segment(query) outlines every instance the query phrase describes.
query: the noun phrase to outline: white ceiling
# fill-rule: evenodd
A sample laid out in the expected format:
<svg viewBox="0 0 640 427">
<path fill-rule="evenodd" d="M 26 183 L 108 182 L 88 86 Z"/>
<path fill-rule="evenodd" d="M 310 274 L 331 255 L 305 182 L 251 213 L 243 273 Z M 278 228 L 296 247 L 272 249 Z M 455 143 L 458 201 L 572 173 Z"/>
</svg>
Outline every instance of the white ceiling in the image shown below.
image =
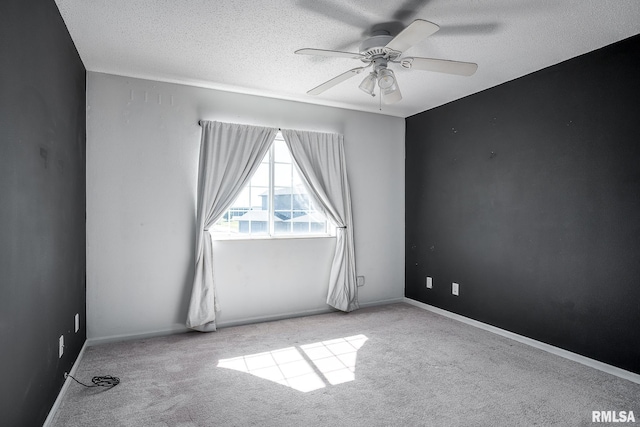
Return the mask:
<svg viewBox="0 0 640 427">
<path fill-rule="evenodd" d="M 55 0 L 87 70 L 157 80 L 189 84 L 230 91 L 406 117 L 494 86 L 640 33 L 640 1 L 634 0 L 341 0 Z M 407 55 L 475 62 L 480 66 L 474 76 L 464 77 L 394 67 L 404 99 L 379 111 L 378 97 L 372 98 L 357 88 L 365 74 L 361 74 L 315 97 L 307 95 L 306 91 L 339 74 L 362 64 L 358 59 L 324 58 L 293 54 L 295 50 L 307 47 L 357 52 L 359 44 L 374 24 L 397 21 L 389 27 L 393 34 L 418 17 L 440 25 L 440 31 L 408 50 Z"/>
</svg>

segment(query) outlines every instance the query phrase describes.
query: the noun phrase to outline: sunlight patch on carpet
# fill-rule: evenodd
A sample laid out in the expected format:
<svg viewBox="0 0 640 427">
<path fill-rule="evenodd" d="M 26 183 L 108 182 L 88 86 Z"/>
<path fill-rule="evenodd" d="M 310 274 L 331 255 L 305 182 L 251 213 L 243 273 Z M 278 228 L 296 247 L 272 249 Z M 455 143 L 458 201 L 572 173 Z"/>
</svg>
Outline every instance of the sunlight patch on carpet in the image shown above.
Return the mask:
<svg viewBox="0 0 640 427">
<path fill-rule="evenodd" d="M 355 372 L 357 352 L 368 339 L 365 335 L 351 336 L 294 347 L 290 347 L 266 352 L 219 360 L 217 367 L 243 372 L 290 387 L 301 392 L 307 392 L 323 388 L 329 385 L 335 385 L 355 380 Z"/>
</svg>

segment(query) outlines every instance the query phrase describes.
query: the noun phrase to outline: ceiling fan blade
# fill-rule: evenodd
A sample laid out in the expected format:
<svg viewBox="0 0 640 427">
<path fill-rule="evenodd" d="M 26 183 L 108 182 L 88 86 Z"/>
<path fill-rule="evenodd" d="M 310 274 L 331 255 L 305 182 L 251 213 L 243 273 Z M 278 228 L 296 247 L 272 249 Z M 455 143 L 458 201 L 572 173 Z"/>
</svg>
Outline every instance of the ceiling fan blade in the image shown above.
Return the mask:
<svg viewBox="0 0 640 427">
<path fill-rule="evenodd" d="M 393 14 L 393 19 L 406 22 L 420 12 L 430 0 L 405 0 L 398 10 Z"/>
<path fill-rule="evenodd" d="M 357 59 L 363 59 L 365 56 L 359 53 L 347 52 L 331 50 L 316 49 L 310 48 L 300 49 L 295 51 L 296 54 L 312 55 L 330 57 L 343 57 Z"/>
<path fill-rule="evenodd" d="M 438 31 L 439 26 L 428 21 L 417 19 L 410 24 L 395 37 L 386 45 L 386 48 L 400 52 L 404 52 L 415 44 L 423 40 L 437 31 Z"/>
<path fill-rule="evenodd" d="M 369 66 L 364 67 L 360 67 L 352 69 L 333 78 L 310 90 L 307 93 L 311 95 L 318 95 L 331 88 L 339 84 L 360 73 Z"/>
<path fill-rule="evenodd" d="M 502 25 L 496 22 L 491 22 L 489 23 L 471 24 L 449 25 L 441 29 L 438 33 L 438 37 L 447 36 L 456 36 L 492 34 L 495 33 L 501 29 Z"/>
<path fill-rule="evenodd" d="M 476 72 L 478 65 L 474 63 L 438 59 L 414 57 L 409 57 L 401 59 L 400 63 L 404 68 L 436 72 L 466 76 L 471 76 Z"/>
</svg>

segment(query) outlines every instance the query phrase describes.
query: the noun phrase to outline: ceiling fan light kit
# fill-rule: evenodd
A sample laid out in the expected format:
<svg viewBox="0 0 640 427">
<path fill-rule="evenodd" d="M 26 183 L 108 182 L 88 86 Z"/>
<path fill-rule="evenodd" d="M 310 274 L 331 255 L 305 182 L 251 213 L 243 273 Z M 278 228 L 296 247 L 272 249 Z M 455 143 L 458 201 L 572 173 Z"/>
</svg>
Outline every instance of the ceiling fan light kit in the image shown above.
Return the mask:
<svg viewBox="0 0 640 427">
<path fill-rule="evenodd" d="M 440 27 L 428 21 L 417 19 L 405 28 L 393 38 L 388 31 L 379 30 L 360 44 L 359 53 L 337 51 L 321 49 L 307 48 L 294 51 L 299 54 L 358 59 L 365 63 L 364 67 L 355 68 L 339 75 L 306 92 L 311 95 L 318 95 L 360 73 L 372 65 L 374 69 L 360 84 L 359 88 L 370 96 L 375 96 L 375 83 L 378 83 L 382 100 L 386 104 L 395 103 L 403 99 L 394 72 L 386 67 L 390 64 L 398 64 L 407 70 L 420 70 L 467 76 L 473 75 L 477 69 L 477 64 L 473 63 L 429 58 L 411 57 L 400 58 L 403 52 L 437 31 Z"/>
<path fill-rule="evenodd" d="M 384 87 L 379 83 L 379 85 L 381 88 L 382 102 L 386 104 L 393 104 L 400 101 L 402 97 L 400 90 L 394 77 L 390 86 Z"/>
<path fill-rule="evenodd" d="M 392 87 L 395 83 L 395 79 L 394 75 L 392 71 L 385 68 L 383 68 L 378 71 L 378 84 L 381 89 L 388 89 Z"/>
<path fill-rule="evenodd" d="M 375 85 L 377 80 L 377 76 L 375 71 L 373 71 L 363 80 L 359 86 L 360 89 L 366 93 L 372 96 L 375 96 L 374 89 L 375 91 Z"/>
</svg>

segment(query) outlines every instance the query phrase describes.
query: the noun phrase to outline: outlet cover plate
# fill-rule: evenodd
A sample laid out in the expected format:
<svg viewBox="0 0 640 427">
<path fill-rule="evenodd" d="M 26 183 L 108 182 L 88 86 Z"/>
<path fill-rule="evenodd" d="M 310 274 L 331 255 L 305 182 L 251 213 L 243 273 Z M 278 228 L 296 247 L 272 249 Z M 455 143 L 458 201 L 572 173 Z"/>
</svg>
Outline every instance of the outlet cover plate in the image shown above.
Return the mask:
<svg viewBox="0 0 640 427">
<path fill-rule="evenodd" d="M 59 339 L 59 358 L 61 358 L 63 354 L 64 348 L 64 337 L 62 334 Z"/>
<path fill-rule="evenodd" d="M 79 315 L 78 313 L 74 315 L 75 327 L 75 332 L 77 333 L 79 330 Z"/>
<path fill-rule="evenodd" d="M 426 277 L 426 287 L 430 289 L 433 287 L 432 280 L 432 278 L 430 277 Z"/>
<path fill-rule="evenodd" d="M 364 286 L 365 282 L 365 277 L 363 276 L 357 276 L 357 286 L 360 287 Z"/>
<path fill-rule="evenodd" d="M 456 296 L 459 296 L 459 284 L 454 282 L 452 284 L 452 294 Z"/>
</svg>

